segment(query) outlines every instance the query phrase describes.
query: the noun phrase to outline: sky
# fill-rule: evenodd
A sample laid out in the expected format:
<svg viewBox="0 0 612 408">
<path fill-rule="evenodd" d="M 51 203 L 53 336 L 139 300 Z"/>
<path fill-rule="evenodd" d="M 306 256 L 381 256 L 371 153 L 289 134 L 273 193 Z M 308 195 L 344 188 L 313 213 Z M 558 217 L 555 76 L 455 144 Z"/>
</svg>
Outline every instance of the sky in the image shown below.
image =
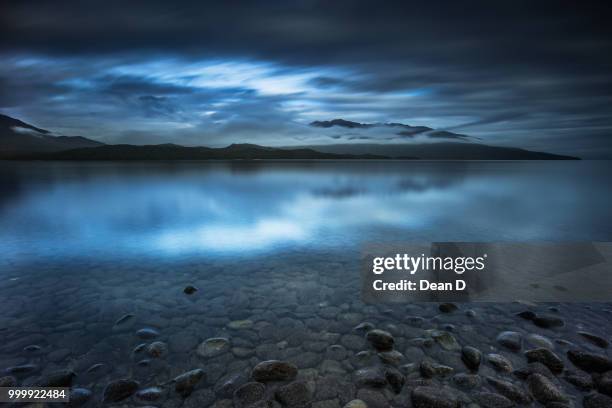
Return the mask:
<svg viewBox="0 0 612 408">
<path fill-rule="evenodd" d="M 218 146 L 239 143 L 285 146 L 350 143 L 409 143 L 448 140 L 518 147 L 590 158 L 612 158 L 612 17 L 605 6 L 587 2 L 507 1 L 491 2 L 463 1 L 252 1 L 37 1 L 3 1 L 0 24 L 0 112 L 63 135 L 80 135 L 109 143 L 155 144 L 160 143 Z M 327 121 L 340 118 L 370 126 L 310 126 L 312 121 Z M 436 129 L 438 137 L 390 126 L 386 122 Z M 467 138 L 445 137 L 444 131 L 471 136 Z"/>
</svg>

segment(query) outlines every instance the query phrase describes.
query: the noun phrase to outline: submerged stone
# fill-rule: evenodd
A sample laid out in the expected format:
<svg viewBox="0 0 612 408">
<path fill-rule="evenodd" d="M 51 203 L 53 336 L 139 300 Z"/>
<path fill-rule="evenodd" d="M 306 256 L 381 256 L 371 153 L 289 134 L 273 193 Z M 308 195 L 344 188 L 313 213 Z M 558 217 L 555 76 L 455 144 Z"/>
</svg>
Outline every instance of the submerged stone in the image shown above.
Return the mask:
<svg viewBox="0 0 612 408">
<path fill-rule="evenodd" d="M 230 341 L 226 338 L 209 338 L 201 343 L 198 347 L 196 353 L 200 356 L 206 358 L 210 358 L 224 353 L 230 350 Z"/>
<path fill-rule="evenodd" d="M 199 381 L 205 378 L 205 372 L 201 369 L 195 369 L 184 373 L 174 378 L 175 387 L 175 391 L 184 398 L 190 395 Z"/>
<path fill-rule="evenodd" d="M 297 375 L 297 367 L 293 364 L 285 361 L 273 360 L 267 360 L 269 361 L 264 361 L 256 365 L 251 372 L 251 377 L 256 381 L 262 382 L 277 381 L 285 381 L 294 379 Z"/>
<path fill-rule="evenodd" d="M 389 332 L 382 330 L 378 329 L 374 329 L 369 331 L 366 335 L 366 339 L 376 350 L 381 351 L 389 351 L 393 349 L 394 343 L 395 341 L 393 337 Z"/>
<path fill-rule="evenodd" d="M 137 381 L 129 379 L 120 379 L 111 382 L 106 386 L 103 392 L 103 402 L 109 403 L 122 401 L 133 395 L 138 389 L 140 384 Z"/>
</svg>

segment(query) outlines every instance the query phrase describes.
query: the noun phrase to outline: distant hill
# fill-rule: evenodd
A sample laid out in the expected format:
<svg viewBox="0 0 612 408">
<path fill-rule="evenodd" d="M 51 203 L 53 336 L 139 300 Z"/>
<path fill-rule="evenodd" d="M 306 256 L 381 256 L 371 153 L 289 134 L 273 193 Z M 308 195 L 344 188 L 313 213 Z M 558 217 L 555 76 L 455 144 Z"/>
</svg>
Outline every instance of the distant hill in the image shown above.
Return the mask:
<svg viewBox="0 0 612 408">
<path fill-rule="evenodd" d="M 23 159 L 46 160 L 78 160 L 82 161 L 103 160 L 257 160 L 274 159 L 278 160 L 349 159 L 383 159 L 387 157 L 367 154 L 344 154 L 319 152 L 308 148 L 286 149 L 267 147 L 250 144 L 235 144 L 222 148 L 196 147 L 188 147 L 170 144 L 140 146 L 132 145 L 105 145 L 97 147 L 74 149 L 52 153 L 21 155 L 14 158 Z"/>
<path fill-rule="evenodd" d="M 413 157 L 428 160 L 580 160 L 576 157 L 559 155 L 516 148 L 492 146 L 476 143 L 452 142 L 433 142 L 431 143 L 409 144 L 344 144 L 304 146 L 318 151 L 330 153 L 355 154 L 361 154 L 365 152 L 371 154 L 385 156 L 393 158 Z"/>
<path fill-rule="evenodd" d="M 14 118 L 0 114 L 0 157 L 8 157 L 23 154 L 54 152 L 77 148 L 94 147 L 104 145 L 102 143 L 78 136 L 54 136 L 47 130 L 36 127 Z"/>
</svg>

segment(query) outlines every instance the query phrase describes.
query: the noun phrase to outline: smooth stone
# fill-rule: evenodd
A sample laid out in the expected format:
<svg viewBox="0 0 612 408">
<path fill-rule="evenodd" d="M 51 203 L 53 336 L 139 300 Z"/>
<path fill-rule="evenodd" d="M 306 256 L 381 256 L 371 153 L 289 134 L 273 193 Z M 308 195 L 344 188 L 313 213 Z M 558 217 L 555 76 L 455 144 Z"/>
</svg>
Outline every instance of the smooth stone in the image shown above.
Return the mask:
<svg viewBox="0 0 612 408">
<path fill-rule="evenodd" d="M 248 379 L 246 375 L 242 373 L 233 373 L 225 376 L 218 380 L 214 387 L 214 391 L 217 396 L 228 398 L 232 398 L 234 393 L 237 389 L 248 381 Z"/>
<path fill-rule="evenodd" d="M 453 351 L 462 349 L 458 343 L 455 338 L 450 332 L 446 331 L 442 331 L 434 330 L 431 334 L 431 336 L 440 346 L 446 350 Z"/>
<path fill-rule="evenodd" d="M 609 342 L 605 339 L 601 337 L 591 333 L 582 331 L 580 331 L 577 333 L 593 344 L 601 348 L 608 348 L 609 344 Z"/>
<path fill-rule="evenodd" d="M 459 402 L 455 396 L 446 390 L 440 388 L 427 386 L 418 386 L 411 391 L 411 398 L 414 408 L 459 408 Z"/>
<path fill-rule="evenodd" d="M 396 394 L 400 393 L 406 381 L 404 376 L 398 369 L 391 367 L 387 367 L 385 371 L 385 377 L 388 383 L 392 389 Z"/>
<path fill-rule="evenodd" d="M 145 343 L 141 343 L 134 347 L 134 348 L 132 352 L 135 354 L 141 353 L 142 352 L 146 350 L 147 344 Z"/>
<path fill-rule="evenodd" d="M 248 320 L 240 320 L 232 321 L 227 325 L 229 329 L 236 330 L 240 330 L 249 329 L 253 327 L 255 323 L 251 320 L 246 319 Z"/>
<path fill-rule="evenodd" d="M 187 285 L 183 290 L 184 293 L 188 295 L 191 295 L 198 291 L 198 288 L 192 285 Z"/>
<path fill-rule="evenodd" d="M 456 304 L 452 303 L 441 303 L 438 307 L 441 312 L 446 313 L 450 313 L 455 311 L 458 310 L 458 306 Z"/>
<path fill-rule="evenodd" d="M 190 395 L 199 381 L 205 378 L 205 374 L 204 370 L 200 369 L 195 369 L 184 373 L 174 378 L 175 387 L 175 391 L 184 398 Z"/>
<path fill-rule="evenodd" d="M 114 325 L 117 326 L 122 324 L 133 318 L 135 316 L 132 314 L 126 314 L 124 315 L 115 321 Z"/>
<path fill-rule="evenodd" d="M 362 322 L 353 328 L 353 331 L 361 333 L 365 333 L 374 329 L 375 327 L 372 323 L 368 322 Z"/>
<path fill-rule="evenodd" d="M 358 387 L 366 387 L 381 388 L 387 385 L 387 380 L 384 372 L 381 368 L 377 367 L 368 367 L 357 370 L 354 374 L 354 381 Z"/>
<path fill-rule="evenodd" d="M 155 338 L 159 336 L 159 332 L 156 330 L 152 328 L 145 328 L 138 330 L 136 333 L 137 337 L 141 338 L 142 339 L 151 339 Z"/>
<path fill-rule="evenodd" d="M 500 394 L 512 401 L 519 404 L 528 404 L 532 402 L 532 398 L 520 387 L 508 381 L 498 379 L 491 377 L 487 377 L 487 382 Z"/>
<path fill-rule="evenodd" d="M 296 366 L 293 364 L 285 361 L 273 360 L 270 360 L 261 362 L 255 366 L 251 372 L 251 377 L 256 381 L 262 382 L 277 381 L 286 381 L 295 379 L 298 371 Z"/>
<path fill-rule="evenodd" d="M 566 371 L 563 377 L 566 381 L 573 385 L 577 388 L 583 391 L 587 391 L 591 390 L 594 386 L 593 380 L 591 376 L 581 371 Z"/>
<path fill-rule="evenodd" d="M 602 394 L 597 393 L 593 393 L 584 397 L 583 402 L 583 408 L 608 408 L 612 407 L 612 398 Z"/>
<path fill-rule="evenodd" d="M 471 370 L 477 371 L 481 363 L 482 358 L 482 354 L 477 348 L 469 346 L 464 346 L 462 349 L 461 356 L 462 360 L 467 367 Z"/>
<path fill-rule="evenodd" d="M 343 408 L 368 408 L 367 404 L 363 401 L 358 399 L 354 399 L 345 404 Z"/>
<path fill-rule="evenodd" d="M 537 315 L 532 321 L 536 326 L 549 329 L 561 327 L 565 326 L 564 320 L 556 316 L 550 315 Z"/>
<path fill-rule="evenodd" d="M 233 395 L 234 405 L 239 408 L 248 406 L 258 401 L 262 400 L 265 394 L 265 386 L 258 382 L 249 382 L 242 385 L 235 390 Z"/>
<path fill-rule="evenodd" d="M 86 388 L 77 387 L 70 390 L 70 400 L 68 406 L 72 408 L 75 407 L 79 407 L 86 404 L 91 398 L 93 394 L 92 391 Z"/>
<path fill-rule="evenodd" d="M 480 387 L 482 383 L 481 377 L 476 374 L 459 373 L 454 375 L 452 379 L 453 381 L 458 387 L 466 389 L 472 389 Z"/>
<path fill-rule="evenodd" d="M 530 391 L 536 400 L 545 405 L 551 402 L 565 402 L 569 400 L 550 379 L 540 374 L 535 373 L 529 376 L 527 383 Z"/>
<path fill-rule="evenodd" d="M 205 358 L 209 358 L 217 356 L 222 354 L 230 350 L 230 341 L 226 338 L 210 338 L 204 341 L 197 347 L 196 353 L 200 356 Z"/>
<path fill-rule="evenodd" d="M 58 370 L 45 375 L 40 379 L 38 383 L 40 387 L 71 387 L 73 380 L 76 376 L 76 372 L 66 369 Z"/>
<path fill-rule="evenodd" d="M 86 373 L 92 373 L 97 371 L 106 366 L 106 364 L 102 363 L 98 363 L 91 365 L 86 371 Z"/>
<path fill-rule="evenodd" d="M 507 398 L 501 395 L 493 393 L 487 392 L 480 392 L 475 394 L 475 399 L 482 408 L 509 408 L 514 406 L 514 403 Z"/>
<path fill-rule="evenodd" d="M 233 355 L 237 357 L 238 358 L 246 358 L 255 355 L 255 350 L 250 348 L 237 347 L 233 347 L 231 350 Z"/>
<path fill-rule="evenodd" d="M 305 381 L 296 381 L 280 387 L 275 393 L 275 397 L 283 406 L 290 407 L 305 407 L 312 399 L 312 390 L 310 389 Z"/>
<path fill-rule="evenodd" d="M 129 379 L 120 379 L 108 383 L 103 392 L 103 402 L 118 402 L 128 398 L 134 394 L 138 389 L 140 385 L 137 381 Z"/>
<path fill-rule="evenodd" d="M 383 330 L 377 329 L 368 331 L 366 335 L 366 340 L 378 351 L 388 351 L 392 350 L 395 342 L 394 337 L 388 332 Z"/>
<path fill-rule="evenodd" d="M 530 321 L 536 318 L 536 314 L 533 312 L 528 310 L 526 311 L 520 312 L 516 314 L 517 316 L 522 318 L 526 320 L 530 320 Z"/>
<path fill-rule="evenodd" d="M 69 349 L 59 349 L 51 352 L 47 355 L 47 359 L 52 362 L 57 363 L 59 363 L 66 359 L 73 352 Z"/>
<path fill-rule="evenodd" d="M 495 370 L 502 372 L 512 372 L 513 368 L 512 363 L 507 358 L 500 354 L 491 353 L 487 355 L 487 361 L 492 365 Z"/>
<path fill-rule="evenodd" d="M 329 346 L 326 351 L 326 357 L 327 359 L 336 360 L 344 360 L 348 355 L 348 353 L 345 347 L 341 345 L 335 344 L 330 346 Z"/>
<path fill-rule="evenodd" d="M 550 370 L 550 369 L 543 364 L 539 362 L 530 363 L 526 366 L 516 370 L 513 373 L 517 378 L 525 380 L 532 374 L 536 373 L 544 376 L 550 379 L 554 379 L 554 374 Z"/>
<path fill-rule="evenodd" d="M 612 396 L 612 371 L 608 371 L 595 380 L 595 383 L 599 392 L 605 394 L 609 396 Z"/>
<path fill-rule="evenodd" d="M 34 364 L 21 364 L 23 365 L 13 366 L 8 368 L 4 371 L 8 374 L 22 375 L 31 373 L 39 370 L 38 366 Z"/>
<path fill-rule="evenodd" d="M 389 408 L 390 406 L 386 395 L 383 390 L 364 388 L 360 388 L 357 392 L 355 396 L 358 399 L 364 401 L 369 408 Z"/>
<path fill-rule="evenodd" d="M 150 402 L 155 401 L 161 398 L 163 394 L 163 389 L 159 387 L 148 387 L 135 392 L 135 398 L 140 401 L 146 402 Z"/>
<path fill-rule="evenodd" d="M 526 351 L 525 354 L 529 363 L 538 362 L 543 364 L 550 369 L 551 372 L 558 374 L 562 372 L 564 368 L 564 364 L 562 360 L 553 352 L 546 348 L 539 348 Z"/>
<path fill-rule="evenodd" d="M 433 362 L 429 360 L 423 360 L 420 365 L 420 371 L 421 375 L 425 378 L 432 378 L 436 376 L 446 376 L 452 374 L 455 370 L 451 367 Z"/>
<path fill-rule="evenodd" d="M 157 358 L 161 357 L 166 354 L 167 354 L 168 350 L 168 346 L 163 342 L 158 341 L 151 343 L 147 348 L 147 353 L 152 357 Z"/>
<path fill-rule="evenodd" d="M 363 349 L 364 345 L 364 341 L 363 337 L 351 334 L 344 334 L 340 339 L 340 343 L 345 347 L 350 350 L 355 351 L 359 351 Z"/>
<path fill-rule="evenodd" d="M 519 351 L 522 346 L 522 336 L 520 333 L 512 331 L 504 331 L 499 334 L 496 339 L 499 344 L 508 349 L 514 351 Z"/>
<path fill-rule="evenodd" d="M 41 346 L 35 345 L 29 345 L 25 347 L 24 346 L 23 351 L 30 353 L 34 353 L 42 350 Z"/>
<path fill-rule="evenodd" d="M 5 377 L 0 377 L 0 387 L 14 387 L 17 385 L 17 381 L 15 377 L 11 376 L 3 376 Z"/>
<path fill-rule="evenodd" d="M 612 370 L 612 361 L 604 356 L 577 350 L 569 350 L 567 353 L 569 360 L 577 367 L 589 373 L 601 373 Z"/>
<path fill-rule="evenodd" d="M 387 364 L 396 366 L 400 364 L 404 358 L 404 355 L 400 352 L 396 350 L 390 350 L 392 351 L 380 352 L 377 354 L 381 361 L 385 364 Z"/>
<path fill-rule="evenodd" d="M 546 337 L 538 334 L 531 333 L 526 336 L 526 339 L 529 343 L 542 348 L 553 349 L 554 349 L 554 345 L 552 341 Z"/>
</svg>

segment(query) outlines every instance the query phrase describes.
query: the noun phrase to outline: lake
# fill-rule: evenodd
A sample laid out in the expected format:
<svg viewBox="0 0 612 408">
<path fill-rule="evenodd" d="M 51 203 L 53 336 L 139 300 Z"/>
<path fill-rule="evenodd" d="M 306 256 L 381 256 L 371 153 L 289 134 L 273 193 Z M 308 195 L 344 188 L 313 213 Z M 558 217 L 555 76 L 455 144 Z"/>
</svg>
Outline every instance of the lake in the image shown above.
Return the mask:
<svg viewBox="0 0 612 408">
<path fill-rule="evenodd" d="M 353 398 L 401 405 L 406 393 L 374 390 L 354 375 L 357 369 L 381 363 L 376 353 L 358 353 L 369 348 L 355 326 L 366 321 L 394 335 L 396 348 L 403 353 L 402 374 L 405 381 L 420 379 L 419 371 L 404 365 L 428 358 L 462 372 L 466 370 L 456 349 L 437 343 L 436 331 L 450 332 L 460 345 L 472 344 L 484 352 L 497 351 L 517 368 L 527 364 L 524 356 L 501 346 L 496 337 L 503 330 L 517 331 L 525 340 L 524 350 L 540 343 L 533 336 L 544 336 L 569 366 L 565 353 L 571 346 L 598 353 L 606 352 L 576 332 L 588 331 L 609 340 L 612 331 L 609 304 L 462 304 L 455 313 L 441 313 L 437 304 L 364 305 L 359 298 L 359 252 L 368 243 L 416 241 L 612 241 L 612 190 L 609 185 L 612 163 L 605 161 L 533 162 L 326 161 L 316 162 L 246 162 L 58 163 L 0 162 L 0 365 L 21 384 L 33 384 L 54 371 L 67 368 L 77 373 L 73 384 L 92 393 L 82 404 L 96 407 L 107 383 L 119 378 L 134 378 L 141 386 L 159 386 L 158 395 L 150 402 L 144 394 L 131 397 L 134 403 L 186 407 L 228 403 L 234 389 L 246 381 L 252 367 L 264 359 L 288 360 L 300 369 L 298 376 L 311 383 L 313 400 L 341 406 Z M 184 401 L 167 385 L 176 375 L 201 367 L 207 374 Z M 564 327 L 543 328 L 514 315 L 526 309 L 561 317 Z M 464 402 L 473 400 L 448 377 L 432 378 L 432 384 L 448 386 Z M 484 374 L 507 379 L 507 375 L 487 363 Z M 573 400 L 581 394 L 564 380 L 561 387 Z M 199 289 L 190 296 L 182 292 L 187 284 Z M 153 342 L 161 342 L 159 353 L 149 350 Z M 212 337 L 225 339 L 221 343 L 205 342 Z"/>
</svg>

